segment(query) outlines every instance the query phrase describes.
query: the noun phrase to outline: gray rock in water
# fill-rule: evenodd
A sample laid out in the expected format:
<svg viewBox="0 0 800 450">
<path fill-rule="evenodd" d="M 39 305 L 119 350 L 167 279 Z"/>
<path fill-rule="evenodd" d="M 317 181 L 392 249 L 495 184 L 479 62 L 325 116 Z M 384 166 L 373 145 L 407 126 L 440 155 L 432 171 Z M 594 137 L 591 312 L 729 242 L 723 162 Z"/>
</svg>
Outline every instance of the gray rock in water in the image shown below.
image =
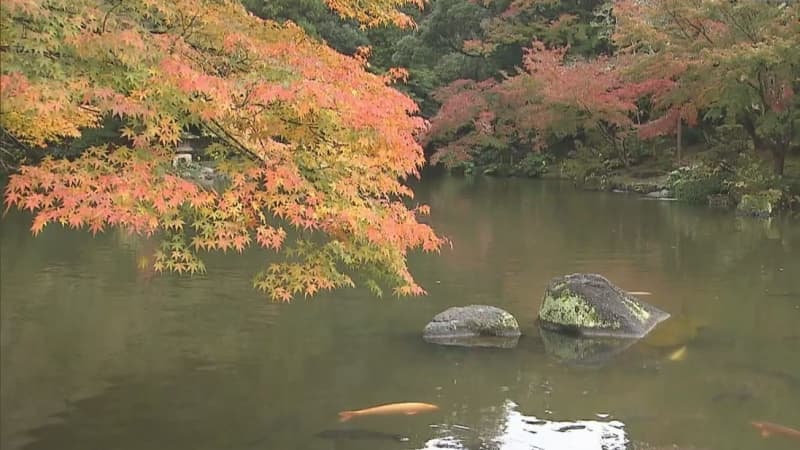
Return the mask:
<svg viewBox="0 0 800 450">
<path fill-rule="evenodd" d="M 445 345 L 496 347 L 510 348 L 516 346 L 520 333 L 518 321 L 508 312 L 496 307 L 484 305 L 471 305 L 463 307 L 452 307 L 436 315 L 426 326 L 423 331 L 423 337 L 426 342 Z"/>
<path fill-rule="evenodd" d="M 628 294 L 605 278 L 596 274 L 573 274 L 553 279 L 547 287 L 542 305 L 539 312 L 540 326 L 551 331 L 565 332 L 585 336 L 604 336 L 624 338 L 642 338 L 660 322 L 668 318 L 669 314 Z"/>
<path fill-rule="evenodd" d="M 672 197 L 672 193 L 667 189 L 662 189 L 656 191 L 650 192 L 646 194 L 646 197 L 656 199 L 668 199 Z"/>
</svg>

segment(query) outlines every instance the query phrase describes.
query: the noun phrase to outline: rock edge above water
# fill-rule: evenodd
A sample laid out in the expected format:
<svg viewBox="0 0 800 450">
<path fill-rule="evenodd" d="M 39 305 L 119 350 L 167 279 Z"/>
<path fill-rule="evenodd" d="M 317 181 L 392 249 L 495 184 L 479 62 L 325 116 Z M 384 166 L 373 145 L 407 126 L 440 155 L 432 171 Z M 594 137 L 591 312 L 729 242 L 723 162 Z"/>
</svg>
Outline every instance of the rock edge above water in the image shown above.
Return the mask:
<svg viewBox="0 0 800 450">
<path fill-rule="evenodd" d="M 517 320 L 505 310 L 490 305 L 470 305 L 461 307 L 452 307 L 436 315 L 425 327 L 423 331 L 423 338 L 426 342 L 443 345 L 494 347 L 510 348 L 515 346 L 521 334 Z"/>
<path fill-rule="evenodd" d="M 660 322 L 669 318 L 669 314 L 630 295 L 600 275 L 578 273 L 555 278 L 548 284 L 539 313 L 540 326 L 548 330 L 584 336 L 604 336 L 620 338 L 642 338 Z"/>
</svg>

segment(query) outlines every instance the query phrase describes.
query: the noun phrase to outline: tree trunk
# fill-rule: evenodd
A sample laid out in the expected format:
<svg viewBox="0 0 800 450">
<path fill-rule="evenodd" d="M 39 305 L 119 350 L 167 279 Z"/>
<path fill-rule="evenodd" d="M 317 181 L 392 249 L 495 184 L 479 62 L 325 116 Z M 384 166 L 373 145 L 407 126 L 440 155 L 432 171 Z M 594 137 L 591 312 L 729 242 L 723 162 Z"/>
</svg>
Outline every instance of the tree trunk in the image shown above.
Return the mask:
<svg viewBox="0 0 800 450">
<path fill-rule="evenodd" d="M 681 165 L 682 159 L 682 113 L 679 113 L 677 124 L 677 159 L 678 165 Z"/>
<path fill-rule="evenodd" d="M 617 148 L 617 153 L 622 161 L 625 168 L 630 168 L 630 159 L 625 145 L 624 138 L 617 146 L 616 142 L 615 145 Z"/>
<path fill-rule="evenodd" d="M 778 147 L 772 149 L 773 164 L 773 168 L 774 174 L 779 176 L 783 175 L 785 163 L 786 152 L 784 148 L 776 148 Z"/>
</svg>

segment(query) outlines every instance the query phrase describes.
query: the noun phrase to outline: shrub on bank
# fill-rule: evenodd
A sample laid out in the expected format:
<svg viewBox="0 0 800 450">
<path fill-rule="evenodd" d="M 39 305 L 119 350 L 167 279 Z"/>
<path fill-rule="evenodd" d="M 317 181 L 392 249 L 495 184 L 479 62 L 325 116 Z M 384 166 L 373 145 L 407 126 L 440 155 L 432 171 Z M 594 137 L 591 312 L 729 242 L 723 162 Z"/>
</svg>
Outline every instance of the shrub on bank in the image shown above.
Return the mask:
<svg viewBox="0 0 800 450">
<path fill-rule="evenodd" d="M 684 166 L 672 171 L 669 175 L 668 183 L 672 192 L 677 199 L 693 203 L 706 204 L 709 196 L 725 192 L 724 179 L 722 175 L 722 171 L 720 167 L 712 167 L 703 163 L 700 163 L 689 166 Z"/>
</svg>

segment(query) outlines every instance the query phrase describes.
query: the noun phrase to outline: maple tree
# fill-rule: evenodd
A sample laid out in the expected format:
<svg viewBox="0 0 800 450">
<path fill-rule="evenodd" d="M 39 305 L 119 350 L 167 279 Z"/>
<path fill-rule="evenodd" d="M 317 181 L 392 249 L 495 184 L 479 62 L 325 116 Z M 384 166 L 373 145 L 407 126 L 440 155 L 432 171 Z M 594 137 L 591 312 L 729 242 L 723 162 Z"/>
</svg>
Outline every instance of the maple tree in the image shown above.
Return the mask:
<svg viewBox="0 0 800 450">
<path fill-rule="evenodd" d="M 627 64 L 625 60 L 601 56 L 587 60 L 568 60 L 566 56 L 567 48 L 548 49 L 542 42 L 534 42 L 524 58 L 525 73 L 519 76 L 530 76 L 541 90 L 543 108 L 549 113 L 544 116 L 537 116 L 538 122 L 527 125 L 545 131 L 555 128 L 561 133 L 576 134 L 580 132 L 596 133 L 605 144 L 626 166 L 630 164 L 626 141 L 634 129 L 633 116 L 638 108 L 635 102 L 638 96 L 637 90 L 621 76 L 619 67 Z"/>
<path fill-rule="evenodd" d="M 525 49 L 533 41 L 539 41 L 550 47 L 562 47 L 569 46 L 574 54 L 587 55 L 592 56 L 610 51 L 610 37 L 613 23 L 610 5 L 604 0 L 514 0 L 508 1 L 484 0 L 482 4 L 499 7 L 499 11 L 482 24 L 483 35 L 481 39 L 464 41 L 465 48 L 484 53 L 492 53 L 505 48 Z"/>
<path fill-rule="evenodd" d="M 534 174 L 541 173 L 524 162 L 531 159 L 535 167 L 542 157 L 532 157 L 532 151 L 539 153 L 563 142 L 588 138 L 602 141 L 601 145 L 608 146 L 627 164 L 629 159 L 625 145 L 634 126 L 629 116 L 635 108 L 630 98 L 623 96 L 623 79 L 614 66 L 615 61 L 607 57 L 593 59 L 596 55 L 609 52 L 613 19 L 609 5 L 596 1 L 511 0 L 478 2 L 490 11 L 490 17 L 482 21 L 478 37 L 464 39 L 461 45 L 465 52 L 481 56 L 490 61 L 500 58 L 504 61 L 495 67 L 495 76 L 484 81 L 459 80 L 434 92 L 434 98 L 443 103 L 433 120 L 424 144 L 435 148 L 433 162 L 441 161 L 450 166 L 457 166 L 467 161 L 510 167 L 511 173 Z"/>
<path fill-rule="evenodd" d="M 484 24 L 485 39 L 464 41 L 465 49 L 490 54 L 504 45 L 518 44 L 533 35 L 533 44 L 525 50 L 515 74 L 500 73 L 491 86 L 462 79 L 436 92 L 443 105 L 433 120 L 426 143 L 438 148 L 433 159 L 456 164 L 503 146 L 482 144 L 493 139 L 517 147 L 545 150 L 564 137 L 601 147 L 596 155 L 610 154 L 627 167 L 631 162 L 631 146 L 641 147 L 640 139 L 677 134 L 678 161 L 681 157 L 681 125 L 717 128 L 723 134 L 734 125 L 748 135 L 754 150 L 771 154 L 775 174 L 782 174 L 786 154 L 800 148 L 800 115 L 796 93 L 800 86 L 800 7 L 797 3 L 775 4 L 754 1 L 724 2 L 713 0 L 617 0 L 611 9 L 604 6 L 587 8 L 546 0 L 512 0 L 505 11 Z M 587 35 L 575 27 L 577 15 L 567 11 L 571 8 L 585 17 L 598 17 L 595 40 L 579 41 L 567 36 Z M 582 46 L 577 50 L 568 45 L 572 40 Z"/>
<path fill-rule="evenodd" d="M 405 258 L 410 249 L 438 250 L 444 241 L 427 225 L 417 221 L 417 216 L 428 212 L 426 205 L 406 206 L 413 193 L 402 181 L 416 174 L 425 158 L 414 137 L 424 126 L 413 101 L 390 86 L 396 78 L 406 76 L 401 69 L 381 76 L 365 72 L 366 49 L 347 57 L 314 40 L 295 24 L 258 19 L 233 0 L 140 0 L 109 2 L 97 0 L 5 0 L 0 5 L 2 59 L 0 129 L 18 145 L 30 148 L 63 144 L 112 118 L 119 123 L 120 141 L 92 147 L 73 159 L 45 157 L 36 164 L 26 165 L 10 177 L 5 194 L 6 204 L 34 212 L 32 230 L 36 234 L 51 223 L 98 232 L 112 226 L 146 236 L 163 235 L 163 243 L 155 255 L 154 269 L 182 272 L 204 271 L 199 252 L 213 250 L 243 250 L 254 245 L 283 255 L 255 277 L 254 285 L 276 299 L 287 300 L 298 294 L 310 295 L 320 290 L 355 285 L 355 276 L 379 294 L 386 283 L 399 295 L 424 293 L 408 271 Z M 227 180 L 223 188 L 207 189 L 184 177 L 171 166 L 175 148 L 185 130 L 196 131 L 212 141 L 207 153 L 216 159 L 215 169 Z M 421 6 L 421 0 L 327 0 L 332 9 L 367 26 L 383 24 L 411 25 L 410 18 L 395 8 L 409 3 Z"/>
<path fill-rule="evenodd" d="M 409 83 L 403 86 L 420 104 L 424 113 L 432 118 L 440 107 L 434 92 L 450 83 L 462 79 L 471 79 L 478 82 L 492 78 L 499 79 L 502 72 L 513 72 L 521 63 L 524 50 L 534 40 L 539 40 L 551 47 L 570 45 L 573 53 L 591 55 L 608 50 L 612 20 L 608 3 L 596 0 L 436 0 L 417 19 L 419 26 L 410 33 L 400 35 L 382 45 L 389 50 L 381 50 L 378 54 L 390 56 L 391 61 L 409 69 Z"/>
<path fill-rule="evenodd" d="M 603 56 L 591 59 L 571 59 L 567 57 L 567 47 L 547 48 L 543 42 L 535 41 L 526 51 L 519 74 L 507 77 L 500 83 L 489 81 L 476 84 L 461 79 L 438 92 L 444 103 L 429 129 L 428 140 L 453 139 L 438 149 L 433 161 L 443 160 L 450 164 L 470 158 L 469 149 L 475 149 L 476 136 L 491 134 L 496 138 L 523 147 L 528 151 L 543 151 L 547 146 L 548 140 L 580 135 L 598 138 L 626 165 L 630 162 L 626 148 L 627 140 L 635 130 L 633 116 L 638 108 L 635 102 L 642 88 L 623 79 L 618 66 L 625 63 L 616 59 Z"/>
<path fill-rule="evenodd" d="M 700 111 L 706 119 L 741 127 L 749 137 L 755 150 L 772 154 L 774 173 L 783 174 L 785 156 L 792 150 L 800 148 L 800 104 L 796 94 L 800 86 L 800 7 L 797 2 L 776 3 L 748 0 L 729 2 L 710 0 L 655 0 L 651 1 L 617 0 L 613 6 L 618 25 L 613 39 L 620 52 L 636 56 L 628 76 L 650 84 L 654 107 L 663 113 L 642 130 L 646 136 L 673 133 L 682 121 L 696 122 Z"/>
</svg>

